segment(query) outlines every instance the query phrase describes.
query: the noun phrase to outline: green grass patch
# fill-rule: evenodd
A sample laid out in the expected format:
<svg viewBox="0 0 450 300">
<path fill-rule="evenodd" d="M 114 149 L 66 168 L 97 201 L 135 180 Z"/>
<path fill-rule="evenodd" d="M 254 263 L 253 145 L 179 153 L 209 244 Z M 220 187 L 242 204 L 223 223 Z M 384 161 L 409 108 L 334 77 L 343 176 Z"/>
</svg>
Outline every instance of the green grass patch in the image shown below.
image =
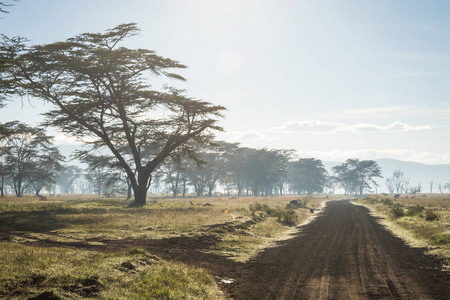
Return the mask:
<svg viewBox="0 0 450 300">
<path fill-rule="evenodd" d="M 142 249 L 134 248 L 130 250 L 111 253 L 101 253 L 88 251 L 57 248 L 44 248 L 18 244 L 0 243 L 2 258 L 0 265 L 0 298 L 28 299 L 36 296 L 58 299 L 80 299 L 84 298 L 107 299 L 223 299 L 223 295 L 211 276 L 205 270 L 189 267 L 180 263 L 166 262 Z"/>
</svg>

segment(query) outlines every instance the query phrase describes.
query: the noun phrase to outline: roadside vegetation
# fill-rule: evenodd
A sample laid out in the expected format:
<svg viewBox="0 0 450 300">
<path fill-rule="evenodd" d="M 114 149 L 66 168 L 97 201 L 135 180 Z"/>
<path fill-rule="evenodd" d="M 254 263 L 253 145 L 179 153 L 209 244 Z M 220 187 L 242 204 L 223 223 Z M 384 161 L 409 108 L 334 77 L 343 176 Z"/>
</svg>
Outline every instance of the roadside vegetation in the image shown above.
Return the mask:
<svg viewBox="0 0 450 300">
<path fill-rule="evenodd" d="M 355 200 L 355 203 L 367 206 L 376 215 L 382 217 L 382 224 L 384 225 L 396 235 L 400 237 L 413 247 L 427 247 L 430 255 L 436 255 L 442 258 L 446 261 L 443 267 L 448 269 L 448 263 L 450 260 L 450 195 L 446 194 L 425 194 L 419 195 L 395 194 L 393 195 L 373 195 Z"/>
<path fill-rule="evenodd" d="M 273 245 L 279 240 L 288 238 L 296 229 L 296 225 L 304 223 L 317 213 L 328 197 L 321 196 L 247 197 L 149 199 L 149 203 L 142 208 L 130 208 L 125 200 L 66 196 L 51 196 L 46 200 L 36 197 L 3 197 L 0 201 L 0 298 L 17 299 L 79 299 L 86 298 L 109 299 L 130 299 L 147 298 L 170 299 L 224 299 L 223 295 L 215 279 L 203 269 L 180 262 L 165 260 L 153 254 L 147 246 L 153 241 L 175 238 L 197 239 L 204 236 L 212 237 L 215 242 L 204 246 L 200 251 L 217 254 L 242 263 L 253 257 L 264 248 Z"/>
</svg>

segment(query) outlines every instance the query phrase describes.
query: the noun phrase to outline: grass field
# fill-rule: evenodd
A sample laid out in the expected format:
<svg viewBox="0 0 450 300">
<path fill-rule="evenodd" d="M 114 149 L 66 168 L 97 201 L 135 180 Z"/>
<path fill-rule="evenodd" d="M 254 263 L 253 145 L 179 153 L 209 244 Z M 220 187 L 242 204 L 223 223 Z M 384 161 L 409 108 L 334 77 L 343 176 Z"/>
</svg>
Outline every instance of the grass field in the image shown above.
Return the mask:
<svg viewBox="0 0 450 300">
<path fill-rule="evenodd" d="M 31 197 L 16 198 L 10 197 L 0 198 L 0 298 L 17 299 L 78 299 L 86 298 L 111 299 L 224 299 L 223 295 L 215 280 L 205 270 L 178 262 L 164 260 L 154 255 L 144 246 L 146 242 L 176 238 L 195 239 L 203 236 L 214 237 L 215 243 L 208 245 L 202 251 L 219 255 L 235 261 L 245 262 L 262 250 L 280 240 L 287 238 L 299 225 L 311 219 L 310 208 L 319 210 L 328 198 L 324 196 L 242 197 L 171 199 L 152 198 L 143 209 L 130 208 L 125 200 L 63 195 L 49 197 L 44 201 Z M 286 207 L 293 199 L 302 204 L 298 207 Z"/>
<path fill-rule="evenodd" d="M 431 194 L 411 195 L 403 194 L 401 195 L 375 195 L 355 200 L 355 203 L 364 205 L 370 208 L 373 213 L 382 218 L 382 224 L 384 225 L 396 235 L 400 237 L 413 247 L 427 248 L 430 255 L 436 255 L 444 259 L 443 268 L 449 270 L 448 262 L 450 262 L 450 195 L 446 194 Z"/>
</svg>

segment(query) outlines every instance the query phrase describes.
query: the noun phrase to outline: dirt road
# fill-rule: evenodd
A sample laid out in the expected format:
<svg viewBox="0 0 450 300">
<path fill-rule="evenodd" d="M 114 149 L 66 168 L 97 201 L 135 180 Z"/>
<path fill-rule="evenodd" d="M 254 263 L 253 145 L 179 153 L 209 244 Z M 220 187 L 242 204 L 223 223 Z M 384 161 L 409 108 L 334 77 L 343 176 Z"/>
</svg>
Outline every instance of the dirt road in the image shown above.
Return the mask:
<svg viewBox="0 0 450 300">
<path fill-rule="evenodd" d="M 234 274 L 235 283 L 228 285 L 229 296 L 238 299 L 450 299 L 450 275 L 439 270 L 439 260 L 425 256 L 421 250 L 409 248 L 399 239 L 393 236 L 377 223 L 375 218 L 369 215 L 366 208 L 350 204 L 349 201 L 335 201 L 328 204 L 322 215 L 303 228 L 301 232 L 292 239 L 284 242 L 281 246 L 266 250 L 248 264 L 236 266 Z"/>
</svg>

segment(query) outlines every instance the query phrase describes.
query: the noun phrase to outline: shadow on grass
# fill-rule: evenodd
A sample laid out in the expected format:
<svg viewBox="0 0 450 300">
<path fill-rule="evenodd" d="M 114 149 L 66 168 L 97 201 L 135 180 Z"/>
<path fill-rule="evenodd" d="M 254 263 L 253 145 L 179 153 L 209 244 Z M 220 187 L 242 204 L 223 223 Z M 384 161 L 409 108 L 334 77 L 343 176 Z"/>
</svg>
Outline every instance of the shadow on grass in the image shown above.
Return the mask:
<svg viewBox="0 0 450 300">
<path fill-rule="evenodd" d="M 60 209 L 56 210 L 44 210 L 22 211 L 12 211 L 0 213 L 0 232 L 4 234 L 12 232 L 21 232 L 19 231 L 38 233 L 44 233 L 60 229 L 65 228 L 71 225 L 89 225 L 97 222 L 96 218 L 71 218 L 67 216 L 71 214 L 86 215 L 97 215 L 107 211 L 105 210 L 94 209 L 92 210 L 83 210 L 82 212 L 70 209 Z"/>
</svg>

